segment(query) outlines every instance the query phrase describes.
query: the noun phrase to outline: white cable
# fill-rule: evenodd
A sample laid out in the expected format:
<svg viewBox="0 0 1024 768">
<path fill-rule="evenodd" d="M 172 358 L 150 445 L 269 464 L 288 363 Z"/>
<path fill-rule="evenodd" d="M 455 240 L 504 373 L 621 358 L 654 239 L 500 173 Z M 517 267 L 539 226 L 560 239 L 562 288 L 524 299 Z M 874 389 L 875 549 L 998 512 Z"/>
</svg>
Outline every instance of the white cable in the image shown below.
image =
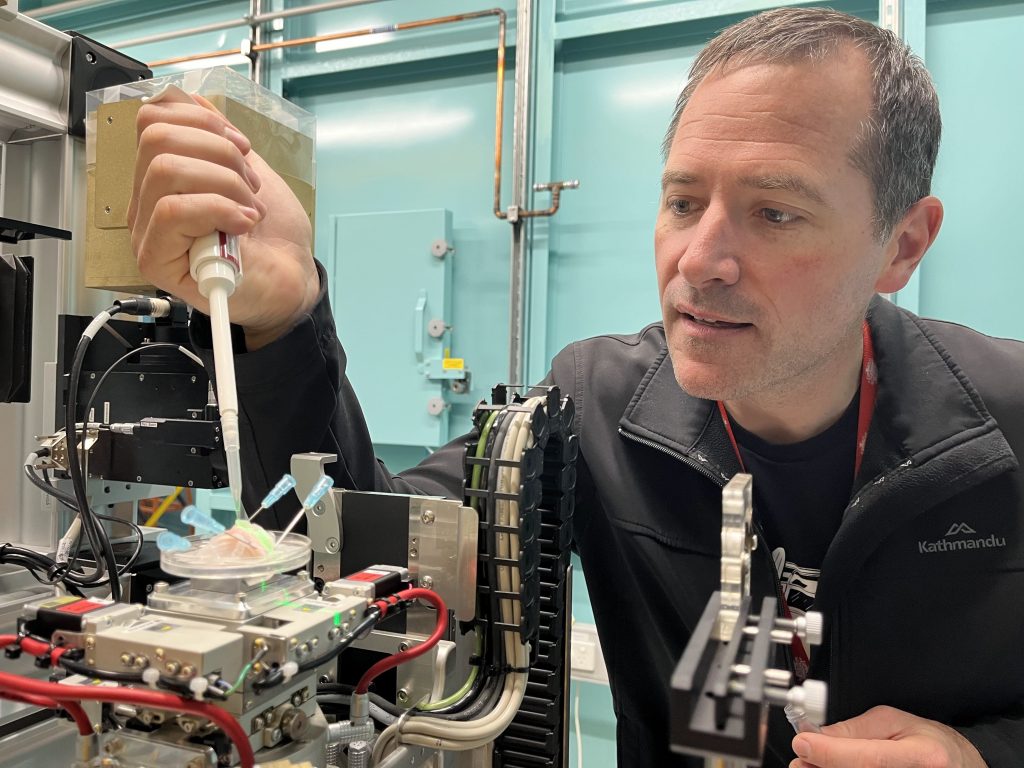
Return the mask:
<svg viewBox="0 0 1024 768">
<path fill-rule="evenodd" d="M 462 750 L 473 749 L 490 743 L 506 729 L 518 711 L 525 693 L 527 680 L 527 673 L 513 673 L 507 676 L 505 686 L 495 707 L 484 716 L 472 721 L 446 721 L 424 717 L 412 718 L 385 729 L 374 748 L 374 762 L 379 761 L 395 741 L 445 750 Z M 541 402 L 541 398 L 531 398 L 523 404 L 523 410 L 514 412 L 502 443 L 497 452 L 502 460 L 516 462 L 517 466 L 499 466 L 497 492 L 512 493 L 518 490 L 521 474 L 517 465 L 526 449 L 533 444 L 531 411 Z M 514 668 L 524 668 L 528 665 L 529 646 L 516 642 L 512 632 L 505 632 L 506 657 Z M 495 518 L 499 525 L 509 526 L 521 524 L 518 501 L 497 500 Z M 498 557 L 508 558 L 519 550 L 519 538 L 514 534 L 500 533 L 496 538 Z M 504 591 L 519 591 L 518 571 L 507 566 L 498 568 L 499 590 Z M 518 623 L 522 610 L 517 601 L 506 599 L 500 601 L 500 609 L 503 623 Z"/>
<path fill-rule="evenodd" d="M 580 694 L 579 683 L 577 683 L 574 698 L 574 721 L 577 758 L 577 768 L 583 768 L 583 746 L 580 719 Z"/>
<path fill-rule="evenodd" d="M 112 316 L 109 311 L 104 310 L 95 316 L 83 332 L 81 336 L 92 340 L 95 336 L 106 324 L 110 320 Z"/>
<path fill-rule="evenodd" d="M 190 350 L 183 346 L 179 345 L 177 348 L 180 352 L 189 358 L 200 366 L 205 368 L 203 361 L 194 353 Z"/>
<path fill-rule="evenodd" d="M 80 533 L 81 527 L 81 516 L 77 514 L 64 536 L 59 540 L 54 559 L 56 563 L 68 563 L 71 550 Z"/>
<path fill-rule="evenodd" d="M 371 765 L 378 765 L 387 753 L 391 751 L 389 748 L 397 736 L 398 726 L 397 722 L 384 729 L 380 735 L 376 740 L 371 755 Z"/>
<path fill-rule="evenodd" d="M 80 515 L 76 515 L 64 536 L 58 542 L 54 559 L 55 563 L 67 563 L 69 558 L 70 552 L 81 530 L 81 520 Z M 24 465 L 34 470 L 35 464 L 39 457 L 38 452 L 32 452 L 25 458 Z"/>
</svg>

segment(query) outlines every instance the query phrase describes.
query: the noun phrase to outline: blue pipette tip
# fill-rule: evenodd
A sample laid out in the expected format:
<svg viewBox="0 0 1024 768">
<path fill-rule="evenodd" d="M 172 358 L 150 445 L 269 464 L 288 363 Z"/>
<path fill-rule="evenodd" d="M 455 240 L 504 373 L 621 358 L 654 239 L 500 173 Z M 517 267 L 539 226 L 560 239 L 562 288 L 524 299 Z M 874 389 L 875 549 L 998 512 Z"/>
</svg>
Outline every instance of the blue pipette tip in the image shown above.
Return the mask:
<svg viewBox="0 0 1024 768">
<path fill-rule="evenodd" d="M 187 550 L 191 548 L 191 543 L 186 539 L 170 531 L 163 531 L 158 536 L 156 541 L 158 548 L 162 551 L 174 552 Z"/>
<path fill-rule="evenodd" d="M 334 478 L 328 475 L 322 475 L 307 496 L 303 503 L 303 509 L 311 509 L 334 485 Z"/>
<path fill-rule="evenodd" d="M 261 502 L 261 508 L 268 508 L 274 504 L 295 487 L 297 481 L 291 474 L 285 473 L 278 482 L 267 494 Z"/>
<path fill-rule="evenodd" d="M 195 528 L 198 533 L 207 533 L 216 535 L 225 531 L 225 527 L 214 519 L 209 515 L 201 511 L 195 505 L 189 505 L 181 513 L 180 517 L 182 522 Z"/>
</svg>

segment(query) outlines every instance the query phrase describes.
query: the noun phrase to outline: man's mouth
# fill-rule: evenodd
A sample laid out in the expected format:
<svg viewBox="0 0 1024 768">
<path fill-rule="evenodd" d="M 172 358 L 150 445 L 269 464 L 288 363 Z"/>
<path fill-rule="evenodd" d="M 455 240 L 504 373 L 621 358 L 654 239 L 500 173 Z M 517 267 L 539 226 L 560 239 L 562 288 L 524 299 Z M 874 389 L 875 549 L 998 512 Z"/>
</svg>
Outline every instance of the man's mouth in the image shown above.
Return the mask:
<svg viewBox="0 0 1024 768">
<path fill-rule="evenodd" d="M 686 319 L 698 325 L 713 328 L 730 329 L 747 327 L 751 325 L 750 323 L 738 323 L 704 317 L 686 312 L 681 312 L 682 316 Z"/>
</svg>

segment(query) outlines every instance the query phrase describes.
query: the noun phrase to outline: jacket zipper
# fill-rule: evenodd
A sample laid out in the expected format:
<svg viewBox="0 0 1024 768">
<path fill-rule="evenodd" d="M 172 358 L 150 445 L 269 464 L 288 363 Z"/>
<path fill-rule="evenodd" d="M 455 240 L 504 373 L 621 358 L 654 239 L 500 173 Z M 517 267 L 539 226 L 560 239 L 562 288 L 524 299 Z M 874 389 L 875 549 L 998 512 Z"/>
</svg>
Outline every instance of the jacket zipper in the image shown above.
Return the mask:
<svg viewBox="0 0 1024 768">
<path fill-rule="evenodd" d="M 725 486 L 726 481 L 686 455 L 655 442 L 632 434 L 619 427 L 618 433 L 632 441 L 659 451 L 675 458 L 713 481 L 721 488 Z M 780 578 L 775 567 L 774 561 L 768 551 L 765 537 L 759 523 L 754 522 L 754 528 L 760 544 L 759 549 L 764 552 L 775 587 L 777 603 L 777 615 L 781 617 L 784 613 L 784 596 Z M 790 647 L 785 647 L 785 655 L 790 671 L 794 671 L 794 664 Z"/>
<path fill-rule="evenodd" d="M 686 456 L 682 453 L 666 447 L 660 444 L 645 438 L 640 437 L 626 431 L 619 426 L 618 433 L 632 441 L 659 451 L 675 458 L 713 481 L 720 487 L 724 487 L 726 481 L 703 466 L 699 463 Z"/>
</svg>

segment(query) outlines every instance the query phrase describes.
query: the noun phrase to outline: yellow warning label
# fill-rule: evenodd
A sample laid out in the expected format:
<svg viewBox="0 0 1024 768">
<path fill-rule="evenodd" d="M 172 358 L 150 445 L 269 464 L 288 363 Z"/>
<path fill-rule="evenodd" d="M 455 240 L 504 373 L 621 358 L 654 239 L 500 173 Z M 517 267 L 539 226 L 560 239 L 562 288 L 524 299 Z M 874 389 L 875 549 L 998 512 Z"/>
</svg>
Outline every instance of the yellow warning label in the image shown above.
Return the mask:
<svg viewBox="0 0 1024 768">
<path fill-rule="evenodd" d="M 56 598 L 48 600 L 40 604 L 40 608 L 52 608 L 74 602 L 82 599 L 74 596 L 66 596 L 64 597 Z"/>
<path fill-rule="evenodd" d="M 444 358 L 442 361 L 442 366 L 443 370 L 464 370 L 465 366 L 464 358 Z"/>
</svg>

